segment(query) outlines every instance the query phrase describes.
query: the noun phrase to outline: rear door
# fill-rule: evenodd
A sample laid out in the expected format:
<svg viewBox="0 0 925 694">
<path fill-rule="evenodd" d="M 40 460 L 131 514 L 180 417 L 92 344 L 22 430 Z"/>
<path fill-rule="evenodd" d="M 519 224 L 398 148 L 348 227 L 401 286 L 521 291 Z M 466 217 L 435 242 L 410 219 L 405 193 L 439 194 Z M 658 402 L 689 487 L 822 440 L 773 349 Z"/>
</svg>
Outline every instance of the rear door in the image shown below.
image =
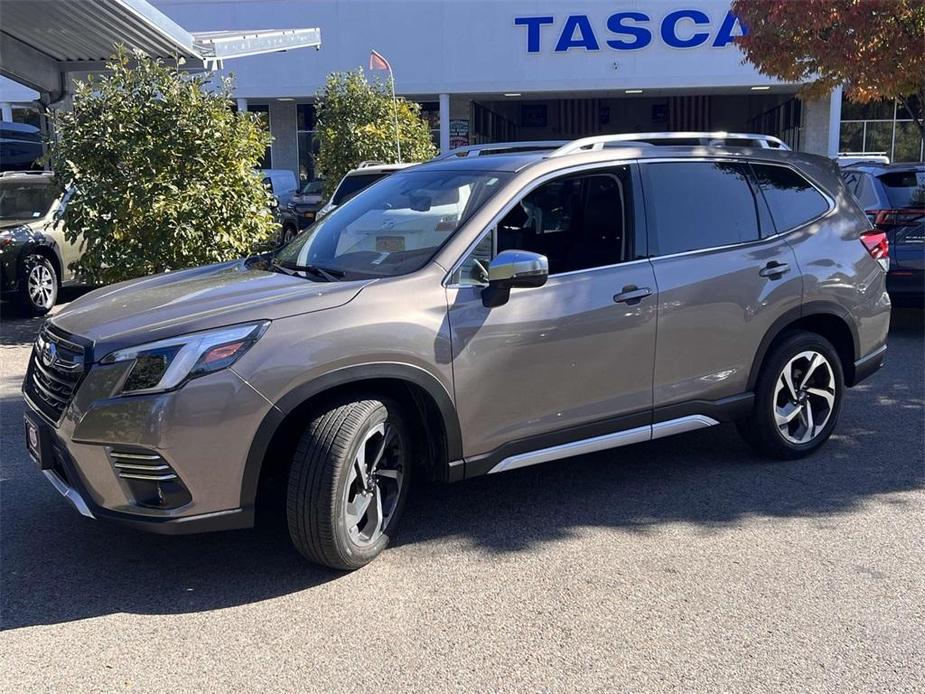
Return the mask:
<svg viewBox="0 0 925 694">
<path fill-rule="evenodd" d="M 801 305 L 802 283 L 793 250 L 775 228 L 747 163 L 737 160 L 666 160 L 640 163 L 646 201 L 650 255 L 659 292 L 654 387 L 655 422 L 696 414 L 720 416 L 721 401 L 747 392 L 750 368 L 763 336 L 780 315 Z"/>
</svg>

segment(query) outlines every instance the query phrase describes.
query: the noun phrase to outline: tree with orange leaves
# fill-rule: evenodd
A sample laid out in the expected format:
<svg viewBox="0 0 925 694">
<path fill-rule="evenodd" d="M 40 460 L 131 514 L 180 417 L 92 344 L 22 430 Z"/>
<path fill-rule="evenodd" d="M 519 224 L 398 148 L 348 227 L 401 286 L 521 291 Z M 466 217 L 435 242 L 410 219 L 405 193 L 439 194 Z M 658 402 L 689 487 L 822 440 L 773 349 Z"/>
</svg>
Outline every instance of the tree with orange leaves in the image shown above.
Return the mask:
<svg viewBox="0 0 925 694">
<path fill-rule="evenodd" d="M 789 82 L 808 82 L 805 93 L 819 96 L 842 84 L 849 100 L 860 103 L 897 98 L 911 115 L 925 138 L 922 110 L 913 110 L 909 97 L 917 94 L 920 108 L 925 109 L 925 3 L 921 0 L 734 0 L 732 9 L 746 29 L 746 35 L 736 39 L 746 57 L 761 73 Z"/>
</svg>

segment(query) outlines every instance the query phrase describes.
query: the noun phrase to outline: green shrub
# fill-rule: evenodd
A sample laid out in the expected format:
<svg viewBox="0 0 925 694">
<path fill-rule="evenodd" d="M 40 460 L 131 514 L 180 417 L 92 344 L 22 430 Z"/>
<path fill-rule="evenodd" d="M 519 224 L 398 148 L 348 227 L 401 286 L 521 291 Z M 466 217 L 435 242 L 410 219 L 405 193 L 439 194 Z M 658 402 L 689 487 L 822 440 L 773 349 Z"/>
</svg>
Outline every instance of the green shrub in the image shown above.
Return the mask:
<svg viewBox="0 0 925 694">
<path fill-rule="evenodd" d="M 64 186 L 73 186 L 73 193 L 63 212 L 64 234 L 69 241 L 82 240 L 84 250 L 74 268 L 82 279 L 93 284 L 113 282 L 155 273 L 227 260 L 249 254 L 253 248 L 266 243 L 277 227 L 268 206 L 269 194 L 254 170 L 271 139 L 252 114 L 233 111 L 230 80 L 210 86 L 210 76 L 186 74 L 140 54 L 129 55 L 121 48 L 108 64 L 107 74 L 76 85 L 73 108 L 55 116 L 57 139 L 50 148 L 50 160 L 57 179 Z"/>
<path fill-rule="evenodd" d="M 330 195 L 345 173 L 363 161 L 375 160 L 391 163 L 397 162 L 395 135 L 395 114 L 397 108 L 402 159 L 407 162 L 424 161 L 436 155 L 428 124 L 421 118 L 419 105 L 399 97 L 394 105 L 389 87 L 380 81 L 369 83 L 361 70 L 350 72 L 328 75 L 325 87 L 316 95 L 316 132 L 320 142 L 319 154 L 316 163 L 325 180 L 326 192 Z"/>
</svg>

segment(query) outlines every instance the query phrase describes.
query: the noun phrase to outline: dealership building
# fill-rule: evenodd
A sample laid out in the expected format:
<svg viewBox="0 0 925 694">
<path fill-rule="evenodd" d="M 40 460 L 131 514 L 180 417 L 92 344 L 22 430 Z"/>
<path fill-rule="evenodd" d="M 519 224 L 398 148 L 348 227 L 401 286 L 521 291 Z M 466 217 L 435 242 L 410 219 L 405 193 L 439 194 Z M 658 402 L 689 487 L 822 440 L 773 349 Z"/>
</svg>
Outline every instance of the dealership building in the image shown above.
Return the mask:
<svg viewBox="0 0 925 694">
<path fill-rule="evenodd" d="M 840 89 L 820 99 L 802 100 L 797 96 L 801 85 L 778 82 L 756 72 L 733 42 L 743 31 L 727 0 L 651 1 L 577 0 L 567 3 L 532 0 L 172 0 L 150 0 L 155 7 L 190 32 L 318 27 L 322 36 L 320 50 L 298 50 L 239 58 L 220 70 L 234 75 L 238 107 L 263 114 L 274 138 L 263 165 L 295 170 L 303 177 L 314 176 L 315 124 L 313 97 L 329 73 L 367 67 L 371 49 L 380 52 L 392 64 L 397 93 L 420 103 L 439 148 L 513 140 L 569 139 L 607 133 L 676 130 L 716 130 L 756 132 L 778 136 L 795 149 L 833 156 L 841 151 L 880 151 L 897 161 L 922 160 L 922 142 L 914 123 L 893 103 L 858 106 L 843 101 Z"/>
</svg>

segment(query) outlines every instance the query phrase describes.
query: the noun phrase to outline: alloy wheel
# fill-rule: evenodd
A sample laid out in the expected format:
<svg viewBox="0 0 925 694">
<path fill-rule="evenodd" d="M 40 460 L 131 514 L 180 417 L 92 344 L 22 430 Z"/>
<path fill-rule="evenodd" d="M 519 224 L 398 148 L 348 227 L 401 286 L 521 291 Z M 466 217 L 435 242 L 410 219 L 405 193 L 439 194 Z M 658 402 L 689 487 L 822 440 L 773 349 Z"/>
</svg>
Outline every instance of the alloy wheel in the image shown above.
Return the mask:
<svg viewBox="0 0 925 694">
<path fill-rule="evenodd" d="M 396 508 L 402 491 L 404 452 L 399 430 L 387 421 L 377 424 L 366 432 L 351 466 L 345 491 L 344 508 L 345 525 L 351 541 L 362 548 L 375 543 L 387 529 Z"/>
<path fill-rule="evenodd" d="M 27 279 L 27 291 L 32 302 L 37 307 L 45 309 L 49 309 L 54 305 L 55 291 L 55 279 L 50 271 L 42 262 L 33 266 L 30 270 Z"/>
<path fill-rule="evenodd" d="M 786 363 L 776 383 L 774 397 L 774 410 L 775 422 L 782 437 L 790 443 L 800 445 L 810 443 L 825 428 L 834 410 L 836 395 L 836 383 L 833 369 L 827 358 L 817 351 L 807 350 L 799 353 Z"/>
</svg>

